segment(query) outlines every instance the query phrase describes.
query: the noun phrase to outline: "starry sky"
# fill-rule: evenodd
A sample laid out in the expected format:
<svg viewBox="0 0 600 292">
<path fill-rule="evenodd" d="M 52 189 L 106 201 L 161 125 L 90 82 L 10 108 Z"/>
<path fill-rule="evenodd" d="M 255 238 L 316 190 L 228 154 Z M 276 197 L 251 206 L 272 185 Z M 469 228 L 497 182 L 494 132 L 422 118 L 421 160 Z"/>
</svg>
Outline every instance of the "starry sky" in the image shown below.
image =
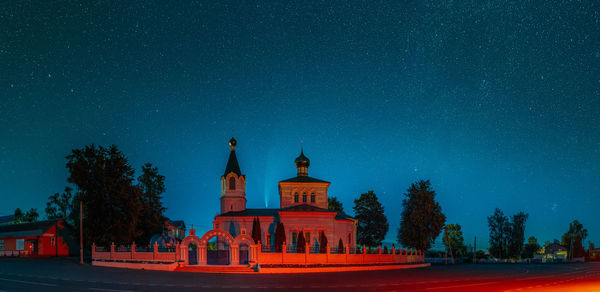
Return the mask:
<svg viewBox="0 0 600 292">
<path fill-rule="evenodd" d="M 220 180 L 229 152 L 228 141 L 233 134 L 238 142 L 237 155 L 243 173 L 247 176 L 247 208 L 278 207 L 277 182 L 296 175 L 293 163 L 303 140 L 304 152 L 311 160 L 309 175 L 332 182 L 328 195 L 338 197 L 351 215 L 354 198 L 373 189 L 384 206 L 390 225 L 387 242 L 395 241 L 400 218 L 402 193 L 417 179 L 430 179 L 449 223 L 461 223 L 467 244 L 476 236 L 478 248 L 487 246 L 488 235 L 487 218 L 497 206 L 508 215 L 523 211 L 529 214 L 525 236 L 536 236 L 541 242 L 562 236 L 571 221 L 578 218 L 589 231 L 589 240 L 600 245 L 600 223 L 595 213 L 600 205 L 600 5 L 595 1 L 498 1 L 302 1 L 298 3 L 198 1 L 126 1 L 67 3 L 56 1 L 9 1 L 0 7 L 0 215 L 11 214 L 15 208 L 43 210 L 48 196 L 67 187 L 66 154 L 87 144 L 118 145 L 139 173 L 142 163 L 152 162 L 166 178 L 165 204 L 169 218 L 181 219 L 201 232 L 211 230 L 213 217 L 219 210 Z"/>
</svg>

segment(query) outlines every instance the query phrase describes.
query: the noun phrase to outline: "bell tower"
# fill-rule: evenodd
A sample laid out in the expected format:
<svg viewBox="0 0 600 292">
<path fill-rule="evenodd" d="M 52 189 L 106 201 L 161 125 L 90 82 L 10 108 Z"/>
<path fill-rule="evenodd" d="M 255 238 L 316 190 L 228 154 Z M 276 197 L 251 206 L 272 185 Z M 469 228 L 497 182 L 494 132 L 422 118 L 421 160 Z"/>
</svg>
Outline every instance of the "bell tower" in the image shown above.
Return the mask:
<svg viewBox="0 0 600 292">
<path fill-rule="evenodd" d="M 246 180 L 245 176 L 241 172 L 236 155 L 235 148 L 237 141 L 232 137 L 229 143 L 231 148 L 229 157 L 224 174 L 221 178 L 221 196 L 220 200 L 221 206 L 221 215 L 228 212 L 241 211 L 246 209 L 245 186 Z"/>
</svg>

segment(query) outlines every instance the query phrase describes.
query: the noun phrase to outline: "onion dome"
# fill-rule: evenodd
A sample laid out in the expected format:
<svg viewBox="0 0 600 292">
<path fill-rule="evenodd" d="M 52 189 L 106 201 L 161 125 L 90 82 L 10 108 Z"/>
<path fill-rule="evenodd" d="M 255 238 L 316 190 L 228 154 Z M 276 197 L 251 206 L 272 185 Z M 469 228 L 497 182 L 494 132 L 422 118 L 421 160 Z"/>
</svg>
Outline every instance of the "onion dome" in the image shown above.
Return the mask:
<svg viewBox="0 0 600 292">
<path fill-rule="evenodd" d="M 232 137 L 229 142 L 230 147 L 231 145 L 231 150 L 234 151 L 235 149 L 235 145 L 236 147 L 237 142 L 234 137 Z"/>
<path fill-rule="evenodd" d="M 235 172 L 238 176 L 242 175 L 241 172 L 236 155 L 235 151 L 235 147 L 237 143 L 237 141 L 232 137 L 230 141 L 229 142 L 230 147 L 231 145 L 231 150 L 229 158 L 226 167 L 225 171 L 223 176 L 227 176 L 230 172 Z"/>
<path fill-rule="evenodd" d="M 295 163 L 296 167 L 308 167 L 310 164 L 310 160 L 303 154 L 303 150 L 301 150 L 301 154 L 295 159 Z"/>
</svg>

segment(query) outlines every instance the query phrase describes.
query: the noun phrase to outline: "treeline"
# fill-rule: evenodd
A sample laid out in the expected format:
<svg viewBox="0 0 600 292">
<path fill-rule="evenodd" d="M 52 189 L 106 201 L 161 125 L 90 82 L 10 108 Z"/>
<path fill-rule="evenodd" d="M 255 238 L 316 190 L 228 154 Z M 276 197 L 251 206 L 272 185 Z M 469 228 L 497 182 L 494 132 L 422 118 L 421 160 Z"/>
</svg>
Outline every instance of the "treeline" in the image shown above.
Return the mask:
<svg viewBox="0 0 600 292">
<path fill-rule="evenodd" d="M 67 161 L 66 166 L 69 172 L 68 182 L 76 188 L 66 187 L 64 192 L 49 196 L 45 211 L 48 219 L 64 219 L 74 238 L 79 239 L 79 225 L 80 201 L 83 209 L 83 232 L 84 246 L 88 246 L 94 242 L 99 245 L 109 245 L 113 242 L 118 243 L 127 243 L 135 241 L 140 245 L 148 243 L 151 236 L 162 231 L 162 225 L 166 219 L 163 214 L 166 209 L 162 204 L 162 195 L 165 190 L 164 181 L 165 177 L 159 174 L 158 169 L 148 162 L 141 167 L 141 174 L 136 178 L 134 170 L 125 156 L 117 147 L 113 145 L 107 148 L 100 146 L 90 145 L 80 149 L 74 149 L 71 154 L 66 157 Z"/>
</svg>

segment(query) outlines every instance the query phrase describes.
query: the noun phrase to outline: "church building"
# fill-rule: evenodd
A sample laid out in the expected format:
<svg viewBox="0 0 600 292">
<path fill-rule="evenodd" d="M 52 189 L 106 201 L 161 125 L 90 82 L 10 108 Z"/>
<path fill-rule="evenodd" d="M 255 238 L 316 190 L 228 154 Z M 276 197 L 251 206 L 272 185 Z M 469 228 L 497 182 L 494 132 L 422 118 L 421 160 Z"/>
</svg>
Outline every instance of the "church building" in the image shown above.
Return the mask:
<svg viewBox="0 0 600 292">
<path fill-rule="evenodd" d="M 246 177 L 241 170 L 236 155 L 236 141 L 233 137 L 229 142 L 231 148 L 229 158 L 224 172 L 221 178 L 220 214 L 216 216 L 213 225 L 214 229 L 226 230 L 234 238 L 240 235 L 251 235 L 254 219 L 258 218 L 260 222 L 262 250 L 274 249 L 276 225 L 280 222 L 284 225 L 287 250 L 295 250 L 299 233 L 303 232 L 306 243 L 311 247 L 319 246 L 323 235 L 327 237 L 327 246 L 337 246 L 339 241 L 342 241 L 344 246 L 354 247 L 356 243 L 356 231 L 357 221 L 345 213 L 328 210 L 328 192 L 329 182 L 308 176 L 308 169 L 311 161 L 303 154 L 303 149 L 295 161 L 298 175 L 278 182 L 279 190 L 280 208 L 260 209 L 246 208 Z"/>
</svg>

